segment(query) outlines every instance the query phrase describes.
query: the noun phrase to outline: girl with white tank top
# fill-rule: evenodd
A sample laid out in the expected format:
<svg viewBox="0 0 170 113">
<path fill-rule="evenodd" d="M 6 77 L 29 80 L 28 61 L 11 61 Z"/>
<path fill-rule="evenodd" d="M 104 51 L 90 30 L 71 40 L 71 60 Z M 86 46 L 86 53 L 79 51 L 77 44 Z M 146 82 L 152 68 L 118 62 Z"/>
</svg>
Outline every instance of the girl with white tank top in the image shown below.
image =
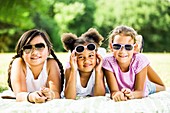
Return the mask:
<svg viewBox="0 0 170 113">
<path fill-rule="evenodd" d="M 46 84 L 48 76 L 46 67 L 47 65 L 47 59 L 44 63 L 42 70 L 37 79 L 34 79 L 34 76 L 32 72 L 26 63 L 26 80 L 27 88 L 28 92 L 31 92 L 40 90 L 40 88 L 45 87 L 46 87 Z"/>
<path fill-rule="evenodd" d="M 50 42 L 49 37 L 45 31 L 42 31 L 37 29 L 33 29 L 25 32 L 20 38 L 16 47 L 17 53 L 13 58 L 9 66 L 8 73 L 8 82 L 9 86 L 14 93 L 16 97 L 16 101 L 27 101 L 33 103 L 41 103 L 52 100 L 52 99 L 57 98 L 55 99 L 60 98 L 60 94 L 63 88 L 64 78 L 64 74 L 63 67 L 61 63 L 58 59 L 54 52 L 52 47 L 52 43 Z"/>
<path fill-rule="evenodd" d="M 66 50 L 70 50 L 71 52 L 70 56 L 69 63 L 66 67 L 65 74 L 65 80 L 66 80 L 65 84 L 64 95 L 66 99 L 78 99 L 79 97 L 94 96 L 104 96 L 105 94 L 105 90 L 104 77 L 102 69 L 102 56 L 97 53 L 97 50 L 100 45 L 103 38 L 98 32 L 95 28 L 90 28 L 86 33 L 82 34 L 79 38 L 75 35 L 71 33 L 67 33 L 63 34 L 62 38 L 62 42 Z"/>
</svg>

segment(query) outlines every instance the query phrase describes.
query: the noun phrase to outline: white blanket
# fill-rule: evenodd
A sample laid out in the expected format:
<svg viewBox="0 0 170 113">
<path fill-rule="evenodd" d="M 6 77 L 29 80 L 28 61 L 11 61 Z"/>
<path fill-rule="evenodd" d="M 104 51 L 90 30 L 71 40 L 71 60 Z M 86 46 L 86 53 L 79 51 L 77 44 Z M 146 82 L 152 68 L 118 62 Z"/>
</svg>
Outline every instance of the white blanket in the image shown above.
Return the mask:
<svg viewBox="0 0 170 113">
<path fill-rule="evenodd" d="M 0 98 L 0 113 L 170 113 L 170 90 L 166 90 L 168 91 L 164 91 L 150 95 L 148 97 L 140 99 L 129 100 L 127 101 L 115 102 L 112 100 L 107 96 L 92 97 L 80 99 L 79 100 L 63 99 L 55 99 L 51 101 L 45 102 L 47 103 L 38 104 L 34 104 L 27 102 L 18 102 L 17 103 L 15 99 L 4 99 Z"/>
</svg>

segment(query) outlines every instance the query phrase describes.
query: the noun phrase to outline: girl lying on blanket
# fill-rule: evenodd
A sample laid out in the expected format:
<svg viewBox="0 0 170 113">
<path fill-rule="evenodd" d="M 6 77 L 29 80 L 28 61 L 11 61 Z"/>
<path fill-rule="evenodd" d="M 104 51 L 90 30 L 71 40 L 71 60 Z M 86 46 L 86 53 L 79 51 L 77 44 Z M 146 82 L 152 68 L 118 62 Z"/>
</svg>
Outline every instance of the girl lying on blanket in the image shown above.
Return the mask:
<svg viewBox="0 0 170 113">
<path fill-rule="evenodd" d="M 16 100 L 19 101 L 26 101 L 38 103 L 42 103 L 48 100 L 51 100 L 55 98 L 60 98 L 60 94 L 63 88 L 64 76 L 63 66 L 57 58 L 52 48 L 52 45 L 46 32 L 39 30 L 35 29 L 25 32 L 20 38 L 16 47 L 17 54 L 14 56 L 9 66 L 8 75 L 8 80 L 9 86 L 15 94 L 16 96 Z M 49 58 L 50 53 L 54 58 Z"/>
<path fill-rule="evenodd" d="M 166 89 L 165 88 L 160 78 L 154 79 L 154 77 L 158 75 L 149 72 L 148 70 L 148 78 L 147 77 L 147 69 L 152 69 L 149 65 L 149 61 L 143 54 L 139 53 L 138 48 L 138 44 L 136 43 L 136 39 L 137 33 L 133 28 L 126 26 L 117 26 L 112 32 L 109 37 L 109 44 L 110 48 L 113 53 L 113 54 L 104 58 L 103 65 L 104 71 L 106 78 L 110 91 L 110 95 L 113 100 L 118 101 L 124 101 L 130 99 L 141 98 L 146 96 L 157 91 L 161 91 Z M 154 83 L 148 80 L 149 79 L 147 78 L 151 79 Z"/>
<path fill-rule="evenodd" d="M 70 65 L 66 66 L 65 77 L 66 82 L 65 85 L 65 89 L 64 94 L 65 98 L 70 99 L 76 99 L 77 96 L 83 97 L 88 96 L 104 96 L 105 94 L 105 90 L 104 77 L 102 69 L 102 58 L 97 52 L 97 50 L 100 45 L 103 38 L 97 31 L 96 29 L 90 28 L 86 33 L 82 34 L 79 38 L 75 35 L 70 33 L 67 33 L 63 34 L 62 39 L 63 45 L 66 50 L 70 50 L 71 52 L 69 64 Z"/>
<path fill-rule="evenodd" d="M 147 74 L 148 78 L 151 82 L 155 83 L 156 86 L 152 93 L 153 93 L 165 90 L 165 86 L 161 79 L 157 73 L 155 71 L 150 65 L 148 65 L 147 70 Z M 138 46 L 138 48 L 136 50 L 137 52 L 142 53 L 143 52 L 144 42 L 142 35 L 137 35 L 136 38 L 136 43 Z"/>
</svg>

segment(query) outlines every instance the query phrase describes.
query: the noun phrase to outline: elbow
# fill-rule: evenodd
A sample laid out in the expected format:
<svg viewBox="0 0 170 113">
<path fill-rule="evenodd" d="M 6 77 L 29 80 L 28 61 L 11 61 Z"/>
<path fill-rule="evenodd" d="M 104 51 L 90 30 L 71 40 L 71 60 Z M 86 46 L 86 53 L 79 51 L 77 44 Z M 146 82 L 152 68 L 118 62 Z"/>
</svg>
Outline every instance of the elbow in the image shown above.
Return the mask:
<svg viewBox="0 0 170 113">
<path fill-rule="evenodd" d="M 68 95 L 70 94 L 65 93 L 64 96 L 66 99 L 71 99 L 75 100 L 76 99 L 76 95 L 74 94 Z"/>
<path fill-rule="evenodd" d="M 71 99 L 76 100 L 76 97 L 72 96 L 65 96 L 66 99 Z"/>
<path fill-rule="evenodd" d="M 101 91 L 94 93 L 94 96 L 105 96 L 106 93 L 105 90 L 103 91 Z"/>
<path fill-rule="evenodd" d="M 166 86 L 164 84 L 162 87 L 162 91 L 165 91 L 166 90 Z"/>
</svg>

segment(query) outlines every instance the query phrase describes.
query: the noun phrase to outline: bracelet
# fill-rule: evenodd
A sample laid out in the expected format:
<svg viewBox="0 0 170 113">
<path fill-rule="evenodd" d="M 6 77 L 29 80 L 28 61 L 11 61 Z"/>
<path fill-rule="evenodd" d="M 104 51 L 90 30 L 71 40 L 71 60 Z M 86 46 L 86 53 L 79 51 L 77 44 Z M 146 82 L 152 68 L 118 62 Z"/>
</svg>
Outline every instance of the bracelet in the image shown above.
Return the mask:
<svg viewBox="0 0 170 113">
<path fill-rule="evenodd" d="M 27 101 L 31 103 L 34 103 L 29 100 L 29 95 L 33 92 L 29 92 L 27 96 Z"/>
</svg>

